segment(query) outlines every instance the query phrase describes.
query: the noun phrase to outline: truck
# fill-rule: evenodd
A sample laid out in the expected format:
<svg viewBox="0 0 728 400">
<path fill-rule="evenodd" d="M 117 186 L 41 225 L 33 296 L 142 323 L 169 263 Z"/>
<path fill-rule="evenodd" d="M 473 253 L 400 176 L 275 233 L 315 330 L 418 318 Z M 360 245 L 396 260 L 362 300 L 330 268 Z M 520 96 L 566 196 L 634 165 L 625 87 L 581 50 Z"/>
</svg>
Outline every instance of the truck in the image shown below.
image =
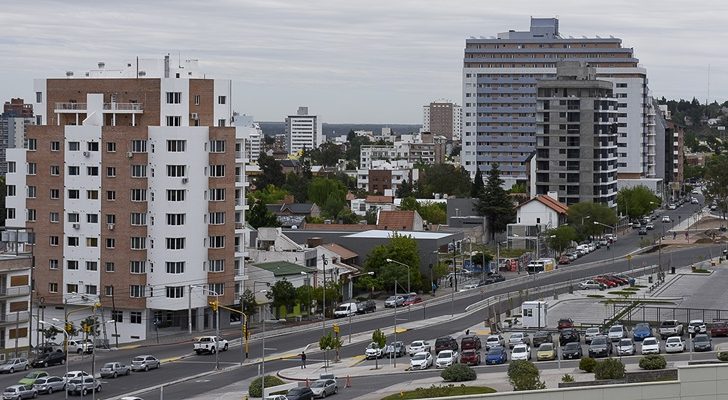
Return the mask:
<svg viewBox="0 0 728 400">
<path fill-rule="evenodd" d="M 334 314 L 334 318 L 341 318 L 355 315 L 358 311 L 358 307 L 357 303 L 349 302 L 351 303 L 345 303 L 341 304 L 335 309 Z"/>
<path fill-rule="evenodd" d="M 198 355 L 204 353 L 208 353 L 215 354 L 218 350 L 223 351 L 227 351 L 229 346 L 228 341 L 220 337 L 210 336 L 203 336 L 196 339 L 194 346 L 194 350 Z"/>
<path fill-rule="evenodd" d="M 79 353 L 77 354 L 85 353 L 89 354 L 93 352 L 94 348 L 94 344 L 90 339 L 80 340 L 72 339 L 67 340 L 67 351 L 70 353 Z"/>
<path fill-rule="evenodd" d="M 663 341 L 668 337 L 675 336 L 683 336 L 683 325 L 676 320 L 665 320 L 661 322 L 659 329 L 659 333 Z"/>
<path fill-rule="evenodd" d="M 555 259 L 551 258 L 542 258 L 537 260 L 531 261 L 527 266 L 527 270 L 528 274 L 535 274 L 543 272 L 549 272 L 554 270 L 556 263 Z"/>
<path fill-rule="evenodd" d="M 116 376 L 129 375 L 130 371 L 130 367 L 118 362 L 109 362 L 104 364 L 100 370 L 100 374 L 101 378 L 118 378 Z"/>
</svg>

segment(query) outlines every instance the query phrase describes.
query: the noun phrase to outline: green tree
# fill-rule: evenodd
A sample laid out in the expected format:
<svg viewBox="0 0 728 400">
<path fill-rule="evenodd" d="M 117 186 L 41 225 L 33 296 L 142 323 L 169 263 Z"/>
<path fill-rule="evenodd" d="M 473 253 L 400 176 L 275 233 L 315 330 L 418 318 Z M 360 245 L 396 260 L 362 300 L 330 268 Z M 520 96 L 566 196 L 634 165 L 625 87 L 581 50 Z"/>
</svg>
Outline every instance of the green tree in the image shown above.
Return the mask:
<svg viewBox="0 0 728 400">
<path fill-rule="evenodd" d="M 62 331 L 54 326 L 50 326 L 47 328 L 42 328 L 41 330 L 43 334 L 45 341 L 55 342 L 57 335 L 61 333 Z"/>
<path fill-rule="evenodd" d="M 499 176 L 498 164 L 493 164 L 488 172 L 486 185 L 482 195 L 480 197 L 476 207 L 480 215 L 485 217 L 491 241 L 495 239 L 495 233 L 504 231 L 508 223 L 511 223 L 515 218 L 515 211 L 513 203 L 509 195 L 502 187 L 503 182 Z"/>
<path fill-rule="evenodd" d="M 384 348 L 386 344 L 386 336 L 380 329 L 376 329 L 372 334 L 372 342 L 376 344 L 377 344 L 380 349 L 384 349 Z M 375 358 L 375 369 L 378 369 L 378 358 Z"/>
<path fill-rule="evenodd" d="M 347 188 L 339 181 L 335 179 L 323 178 L 316 177 L 312 180 L 308 187 L 308 195 L 309 201 L 320 206 L 323 213 L 331 218 L 336 218 L 342 211 L 346 203 Z"/>
<path fill-rule="evenodd" d="M 402 288 L 407 284 L 408 278 L 408 268 L 396 263 L 387 263 L 387 259 L 395 260 L 405 265 L 409 266 L 409 271 L 410 285 L 413 290 L 422 289 L 422 279 L 419 268 L 420 264 L 419 253 L 417 243 L 413 238 L 395 233 L 387 244 L 375 247 L 370 253 L 365 262 L 365 270 L 368 272 L 373 272 L 379 288 L 393 291 L 395 279 Z"/>
<path fill-rule="evenodd" d="M 324 166 L 325 167 L 333 167 L 337 165 L 339 159 L 344 158 L 344 153 L 341 146 L 331 142 L 325 142 L 317 148 L 310 151 L 308 155 L 315 164 Z"/>
<path fill-rule="evenodd" d="M 617 223 L 617 217 L 615 211 L 604 204 L 589 202 L 581 202 L 569 206 L 567 214 L 569 226 L 576 228 L 578 240 L 582 240 L 591 236 L 600 235 L 605 229 L 604 225 L 613 226 Z M 595 221 L 605 225 L 594 224 Z"/>
<path fill-rule="evenodd" d="M 728 155 L 723 154 L 713 156 L 707 160 L 705 168 L 705 192 L 707 201 L 715 202 L 718 208 L 721 212 L 724 220 L 728 211 Z"/>
<path fill-rule="evenodd" d="M 407 179 L 404 179 L 401 183 L 397 189 L 395 193 L 397 198 L 405 198 L 413 195 L 413 185 L 410 184 Z"/>
<path fill-rule="evenodd" d="M 602 361 L 598 361 L 594 369 L 595 378 L 600 380 L 605 379 L 620 379 L 624 377 L 625 373 L 625 366 L 620 360 L 612 358 L 608 358 Z"/>
<path fill-rule="evenodd" d="M 285 182 L 285 179 L 280 162 L 276 160 L 271 156 L 269 156 L 262 151 L 259 156 L 258 163 L 262 173 L 257 177 L 255 183 L 257 191 L 263 189 L 269 185 L 273 185 L 281 188 Z"/>
<path fill-rule="evenodd" d="M 295 201 L 300 203 L 304 203 L 308 201 L 308 187 L 311 180 L 307 178 L 305 174 L 298 174 L 291 172 L 286 175 L 286 181 L 284 185 L 284 189 L 289 192 L 294 196 Z"/>
<path fill-rule="evenodd" d="M 509 380 L 515 391 L 538 390 L 545 389 L 545 383 L 540 380 L 540 373 L 537 367 L 532 362 L 524 360 L 510 361 L 507 373 Z"/>
<path fill-rule="evenodd" d="M 446 207 L 446 203 L 434 203 L 428 202 L 419 206 L 418 212 L 424 220 L 432 224 L 445 224 L 447 220 Z"/>
<path fill-rule="evenodd" d="M 513 185 L 509 191 L 509 193 L 516 194 L 514 193 L 519 193 L 524 194 L 528 192 L 528 190 L 525 184 L 523 183 L 518 183 L 514 185 Z"/>
<path fill-rule="evenodd" d="M 339 360 L 339 351 L 343 345 L 343 341 L 339 337 L 338 335 L 333 336 L 331 332 L 328 332 L 326 335 L 321 337 L 319 341 L 319 348 L 324 351 L 328 354 L 328 350 L 335 350 L 335 359 L 337 363 Z"/>
<path fill-rule="evenodd" d="M 249 289 L 245 289 L 242 295 L 243 309 L 245 313 L 249 318 L 256 313 L 257 313 L 257 309 L 258 305 L 254 293 Z"/>
<path fill-rule="evenodd" d="M 276 217 L 273 213 L 268 210 L 265 204 L 258 200 L 250 209 L 246 218 L 247 222 L 254 228 L 257 229 L 261 227 L 276 227 L 280 225 Z"/>
<path fill-rule="evenodd" d="M 643 217 L 659 207 L 661 199 L 653 194 L 646 186 L 641 185 L 630 188 L 624 188 L 618 191 L 616 199 L 619 210 L 623 210 L 630 219 L 635 219 Z"/>
<path fill-rule="evenodd" d="M 360 150 L 362 145 L 368 145 L 372 143 L 367 137 L 361 136 L 357 136 L 352 129 L 347 136 L 347 141 L 349 146 L 345 153 L 345 159 L 355 162 L 358 167 L 360 158 Z"/>
<path fill-rule="evenodd" d="M 309 285 L 304 285 L 296 288 L 296 299 L 297 303 L 301 305 L 302 311 L 305 310 L 307 315 L 311 314 L 312 303 L 315 299 L 314 288 Z"/>
<path fill-rule="evenodd" d="M 287 312 L 290 311 L 296 299 L 296 292 L 291 282 L 290 282 L 284 277 L 271 286 L 270 290 L 266 293 L 266 297 L 270 300 L 272 300 L 272 307 L 274 308 L 275 314 L 280 319 L 280 308 L 285 307 Z"/>
<path fill-rule="evenodd" d="M 466 197 L 471 194 L 472 184 L 469 173 L 463 168 L 457 168 L 450 164 L 432 164 L 430 165 L 421 165 L 422 170 L 417 184 L 418 194 L 418 198 L 432 198 L 434 193 L 440 193 L 462 197 Z"/>
<path fill-rule="evenodd" d="M 251 203 L 253 203 L 257 200 L 259 200 L 264 204 L 275 204 L 281 202 L 289 192 L 281 188 L 279 188 L 274 185 L 268 185 L 261 190 L 252 191 L 248 193 L 248 198 Z"/>
<path fill-rule="evenodd" d="M 570 247 L 571 243 L 577 239 L 577 233 L 573 226 L 567 225 L 563 225 L 556 228 L 546 231 L 545 235 L 549 247 L 555 250 L 560 254 L 568 248 Z"/>
<path fill-rule="evenodd" d="M 368 225 L 375 225 L 377 221 L 377 210 L 375 209 L 369 209 L 371 210 L 367 210 L 365 218 Z"/>
<path fill-rule="evenodd" d="M 479 198 L 482 196 L 485 189 L 485 185 L 482 174 L 480 168 L 477 168 L 475 176 L 473 182 L 471 193 L 471 198 Z"/>
<path fill-rule="evenodd" d="M 415 211 L 419 209 L 419 205 L 417 201 L 414 197 L 410 196 L 402 199 L 399 209 L 406 211 L 416 210 Z"/>
</svg>

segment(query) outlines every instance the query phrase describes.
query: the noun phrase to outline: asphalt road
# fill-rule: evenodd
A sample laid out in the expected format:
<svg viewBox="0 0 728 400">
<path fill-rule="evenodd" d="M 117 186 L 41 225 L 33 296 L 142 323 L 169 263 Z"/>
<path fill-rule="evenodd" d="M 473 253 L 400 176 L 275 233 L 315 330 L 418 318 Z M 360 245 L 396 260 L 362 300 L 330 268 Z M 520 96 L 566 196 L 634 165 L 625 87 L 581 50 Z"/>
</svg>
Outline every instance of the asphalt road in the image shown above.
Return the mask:
<svg viewBox="0 0 728 400">
<path fill-rule="evenodd" d="M 620 237 L 609 250 L 602 248 L 581 258 L 571 265 L 561 266 L 558 273 L 542 274 L 506 287 L 487 288 L 483 295 L 477 290 L 455 294 L 454 301 L 414 307 L 409 315 L 410 321 L 461 312 L 469 305 L 485 296 L 491 296 L 570 280 L 574 281 L 605 272 L 627 272 L 631 267 L 658 264 L 658 252 L 635 256 L 629 264 L 623 255 L 638 249 L 639 238 L 636 231 L 631 231 Z M 147 348 L 102 352 L 97 353 L 96 370 L 106 361 L 118 361 L 129 363 L 135 355 L 152 354 L 163 360 L 170 359 L 160 369 L 102 382 L 103 394 L 98 398 L 109 398 L 212 370 L 214 366 L 214 356 L 194 356 L 180 360 L 174 359 L 191 354 L 191 343 L 155 346 Z M 231 382 L 252 377 L 258 374 L 258 365 L 247 364 L 241 368 L 167 387 L 164 394 L 170 398 L 184 398 L 224 386 L 221 382 Z M 475 313 L 449 322 L 399 334 L 398 339 L 407 343 L 418 338 L 431 338 L 466 329 L 483 321 L 483 313 Z M 310 329 L 302 327 L 301 331 L 283 336 L 270 337 L 266 338 L 266 348 L 274 348 L 276 353 L 289 352 L 318 341 L 323 330 L 316 328 Z M 384 312 L 380 311 L 363 319 L 354 318 L 350 329 L 355 334 L 393 325 L 392 311 Z M 709 247 L 715 255 L 722 247 L 718 245 L 701 245 L 682 248 L 670 252 L 673 265 L 680 266 L 689 264 L 706 254 Z M 683 219 L 695 213 L 697 206 L 686 204 L 676 210 L 663 212 L 672 217 L 673 222 L 665 225 L 665 230 L 677 223 L 678 215 Z M 221 367 L 230 366 L 240 362 L 240 351 L 232 347 L 230 351 L 220 354 Z M 91 371 L 90 357 L 73 356 L 68 369 Z M 266 371 L 276 371 L 291 366 L 296 360 L 278 360 L 266 363 Z M 363 353 L 361 342 L 341 349 L 341 357 L 351 357 Z M 22 377 L 22 373 L 0 376 L 0 387 L 10 386 Z M 262 356 L 259 339 L 250 342 L 250 357 L 255 359 Z M 66 369 L 63 365 L 44 369 L 52 374 L 61 376 Z M 343 320 L 342 335 L 349 332 L 349 325 Z M 62 398 L 63 393 L 51 395 L 46 398 Z M 661 223 L 656 221 L 656 231 L 661 231 Z M 309 353 L 312 359 L 318 357 L 313 353 Z M 158 394 L 148 398 L 158 398 Z"/>
</svg>

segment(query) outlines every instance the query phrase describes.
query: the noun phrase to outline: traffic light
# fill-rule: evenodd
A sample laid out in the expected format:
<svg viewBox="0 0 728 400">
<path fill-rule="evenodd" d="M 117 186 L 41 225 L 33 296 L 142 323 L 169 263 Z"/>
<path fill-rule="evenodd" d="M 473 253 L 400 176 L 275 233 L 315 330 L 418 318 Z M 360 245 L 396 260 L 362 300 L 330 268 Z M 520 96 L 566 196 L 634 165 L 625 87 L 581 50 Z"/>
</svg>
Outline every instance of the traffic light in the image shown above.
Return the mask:
<svg viewBox="0 0 728 400">
<path fill-rule="evenodd" d="M 214 312 L 217 312 L 218 308 L 218 302 L 216 301 L 210 301 L 209 304 L 211 308 Z"/>
<path fill-rule="evenodd" d="M 73 326 L 72 323 L 68 322 L 66 322 L 65 325 L 65 329 L 66 333 L 71 334 L 73 330 Z"/>
</svg>

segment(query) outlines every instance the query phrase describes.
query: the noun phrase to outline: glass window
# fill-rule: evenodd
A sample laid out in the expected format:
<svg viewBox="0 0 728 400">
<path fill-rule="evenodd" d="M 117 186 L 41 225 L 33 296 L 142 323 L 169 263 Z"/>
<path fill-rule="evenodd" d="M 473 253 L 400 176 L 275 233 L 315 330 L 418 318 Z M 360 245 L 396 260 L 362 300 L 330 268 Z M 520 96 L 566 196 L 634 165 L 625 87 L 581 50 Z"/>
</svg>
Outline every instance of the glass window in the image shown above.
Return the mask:
<svg viewBox="0 0 728 400">
<path fill-rule="evenodd" d="M 224 270 L 224 259 L 219 259 L 217 260 L 209 260 L 209 271 L 212 272 L 223 272 Z"/>
<path fill-rule="evenodd" d="M 183 261 L 178 261 L 176 262 L 166 262 L 166 272 L 170 274 L 180 274 L 184 273 L 185 267 L 185 262 Z"/>
<path fill-rule="evenodd" d="M 146 262 L 144 261 L 130 261 L 130 273 L 135 274 L 144 274 L 146 271 Z"/>
<path fill-rule="evenodd" d="M 132 144 L 131 151 L 134 153 L 146 153 L 147 151 L 147 141 L 145 140 L 132 140 Z"/>
<path fill-rule="evenodd" d="M 167 140 L 167 151 L 170 152 L 185 152 L 186 150 L 186 140 Z"/>
</svg>

